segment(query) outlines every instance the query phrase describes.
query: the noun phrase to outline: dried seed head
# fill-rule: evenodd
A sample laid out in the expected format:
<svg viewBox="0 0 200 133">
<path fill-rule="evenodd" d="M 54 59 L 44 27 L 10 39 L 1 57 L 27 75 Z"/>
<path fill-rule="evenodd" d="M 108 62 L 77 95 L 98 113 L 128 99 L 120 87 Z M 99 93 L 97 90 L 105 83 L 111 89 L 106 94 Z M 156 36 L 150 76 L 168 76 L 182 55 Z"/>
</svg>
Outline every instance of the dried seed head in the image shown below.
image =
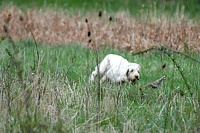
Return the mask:
<svg viewBox="0 0 200 133">
<path fill-rule="evenodd" d="M 21 21 L 25 20 L 24 19 L 20 14 L 19 19 Z"/>
<path fill-rule="evenodd" d="M 89 39 L 88 43 L 91 43 L 92 41 L 92 39 Z"/>
<path fill-rule="evenodd" d="M 91 35 L 91 32 L 89 30 L 88 32 L 88 37 L 92 36 Z"/>
<path fill-rule="evenodd" d="M 166 65 L 167 64 L 163 64 L 162 67 L 162 69 L 165 69 Z"/>
<path fill-rule="evenodd" d="M 3 29 L 5 33 L 8 33 L 8 27 L 5 25 L 3 25 Z"/>
<path fill-rule="evenodd" d="M 4 21 L 7 25 L 10 21 L 12 16 L 10 12 L 7 17 Z"/>
<path fill-rule="evenodd" d="M 88 23 L 88 19 L 86 17 L 85 22 Z"/>
<path fill-rule="evenodd" d="M 109 19 L 109 21 L 112 21 L 112 16 L 110 16 Z"/>
<path fill-rule="evenodd" d="M 141 35 L 143 38 L 145 36 L 143 32 L 142 31 Z"/>
<path fill-rule="evenodd" d="M 102 15 L 102 11 L 100 10 L 98 15 L 101 19 Z"/>
</svg>

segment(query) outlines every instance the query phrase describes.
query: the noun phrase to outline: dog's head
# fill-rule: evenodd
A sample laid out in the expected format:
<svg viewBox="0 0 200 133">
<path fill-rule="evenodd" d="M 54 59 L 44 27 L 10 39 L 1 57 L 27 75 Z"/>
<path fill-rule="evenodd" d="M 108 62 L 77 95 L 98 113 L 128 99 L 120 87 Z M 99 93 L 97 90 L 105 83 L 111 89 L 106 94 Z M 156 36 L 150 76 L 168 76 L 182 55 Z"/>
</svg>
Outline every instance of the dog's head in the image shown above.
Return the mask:
<svg viewBox="0 0 200 133">
<path fill-rule="evenodd" d="M 128 81 L 134 83 L 132 82 L 136 82 L 135 81 L 140 79 L 140 75 L 139 75 L 141 67 L 139 64 L 135 63 L 130 63 L 127 68 L 126 76 L 127 76 Z"/>
</svg>

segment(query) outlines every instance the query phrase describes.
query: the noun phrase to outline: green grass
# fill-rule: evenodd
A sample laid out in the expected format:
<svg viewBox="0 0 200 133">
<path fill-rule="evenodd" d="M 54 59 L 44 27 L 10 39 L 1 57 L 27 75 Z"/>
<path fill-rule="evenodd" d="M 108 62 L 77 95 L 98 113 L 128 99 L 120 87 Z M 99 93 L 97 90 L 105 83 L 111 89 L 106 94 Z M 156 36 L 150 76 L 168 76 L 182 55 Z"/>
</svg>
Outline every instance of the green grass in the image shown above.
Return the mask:
<svg viewBox="0 0 200 133">
<path fill-rule="evenodd" d="M 142 55 L 133 56 L 129 53 L 109 48 L 105 48 L 99 49 L 98 54 L 101 61 L 107 53 L 113 53 L 118 54 L 126 58 L 130 61 L 139 63 L 142 67 L 141 72 L 141 79 L 135 84 L 124 84 L 120 86 L 113 84 L 108 84 L 104 83 L 99 88 L 102 90 L 100 102 L 98 98 L 99 86 L 95 84 L 89 85 L 87 83 L 89 75 L 96 65 L 96 52 L 79 45 L 49 46 L 38 45 L 40 60 L 36 65 L 37 59 L 35 46 L 32 41 L 27 40 L 16 43 L 16 49 L 12 48 L 10 43 L 5 41 L 0 44 L 0 51 L 1 49 L 0 59 L 2 62 L 0 66 L 0 104 L 1 108 L 0 119 L 0 132 L 80 132 L 134 132 L 195 132 L 199 124 L 198 106 L 199 101 L 200 79 L 199 80 L 200 71 L 199 64 L 183 56 L 175 54 L 171 55 L 179 65 L 183 72 L 193 96 L 191 96 L 187 87 L 180 73 L 177 68 L 168 56 L 157 51 Z M 167 78 L 162 86 L 157 89 L 145 88 L 142 86 L 161 77 L 164 74 Z M 193 57 L 199 60 L 199 55 L 194 53 L 189 53 Z M 7 53 L 15 55 L 12 59 Z M 162 69 L 162 64 L 166 64 L 166 68 Z M 142 92 L 137 88 L 141 87 Z M 20 78 L 20 73 L 22 73 L 22 78 Z M 33 65 L 36 64 L 35 70 Z"/>
<path fill-rule="evenodd" d="M 148 12 L 156 9 L 159 13 L 167 12 L 171 14 L 175 14 L 178 10 L 182 10 L 182 7 L 184 7 L 184 11 L 188 17 L 193 18 L 199 18 L 198 12 L 200 9 L 200 3 L 196 0 L 189 0 L 191 1 L 185 0 L 178 0 L 180 1 L 172 0 L 167 1 L 153 0 L 144 0 L 140 1 L 136 0 L 102 0 L 75 0 L 77 1 L 71 0 L 43 0 L 45 1 L 37 0 L 33 0 L 35 1 L 29 0 L 3 0 L 0 4 L 8 4 L 12 2 L 14 4 L 26 9 L 27 7 L 30 8 L 36 7 L 37 8 L 41 8 L 52 7 L 58 9 L 71 10 L 75 11 L 80 10 L 83 12 L 87 12 L 93 10 L 97 10 L 97 11 L 101 10 L 105 10 L 111 12 L 124 11 L 128 11 L 132 14 L 130 15 L 136 16 L 140 15 L 141 10 L 145 10 L 145 12 Z"/>
</svg>

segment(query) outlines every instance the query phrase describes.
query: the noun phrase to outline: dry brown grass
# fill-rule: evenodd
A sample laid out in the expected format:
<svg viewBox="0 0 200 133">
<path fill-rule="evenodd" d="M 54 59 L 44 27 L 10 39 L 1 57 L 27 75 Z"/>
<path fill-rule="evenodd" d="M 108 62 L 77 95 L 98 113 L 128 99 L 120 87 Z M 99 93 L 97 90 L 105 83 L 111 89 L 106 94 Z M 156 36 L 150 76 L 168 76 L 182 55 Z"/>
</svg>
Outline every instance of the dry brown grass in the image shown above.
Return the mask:
<svg viewBox="0 0 200 133">
<path fill-rule="evenodd" d="M 11 35 L 16 42 L 22 39 L 32 38 L 31 33 L 33 33 L 37 42 L 41 42 L 45 44 L 52 45 L 59 45 L 75 43 L 80 43 L 85 45 L 91 47 L 90 44 L 94 44 L 100 46 L 108 45 L 130 51 L 134 51 L 143 49 L 147 48 L 151 46 L 156 46 L 165 45 L 179 51 L 183 51 L 185 47 L 186 47 L 193 51 L 200 52 L 200 24 L 196 23 L 189 19 L 185 16 L 183 11 L 177 13 L 173 16 L 169 16 L 165 14 L 160 14 L 152 12 L 147 15 L 143 14 L 140 18 L 134 18 L 130 17 L 129 13 L 125 12 L 118 12 L 111 16 L 107 13 L 103 11 L 101 17 L 98 16 L 98 13 L 89 13 L 85 15 L 79 13 L 73 14 L 69 12 L 65 12 L 65 13 L 49 9 L 27 9 L 25 12 L 16 7 L 12 6 L 10 7 L 4 7 L 0 12 L 0 35 L 4 34 L 3 28 L 2 28 L 4 24 L 8 24 L 8 26 L 11 32 Z M 88 37 L 88 31 L 92 34 Z M 88 43 L 89 39 L 92 42 Z M 86 18 L 88 22 L 86 24 Z"/>
</svg>

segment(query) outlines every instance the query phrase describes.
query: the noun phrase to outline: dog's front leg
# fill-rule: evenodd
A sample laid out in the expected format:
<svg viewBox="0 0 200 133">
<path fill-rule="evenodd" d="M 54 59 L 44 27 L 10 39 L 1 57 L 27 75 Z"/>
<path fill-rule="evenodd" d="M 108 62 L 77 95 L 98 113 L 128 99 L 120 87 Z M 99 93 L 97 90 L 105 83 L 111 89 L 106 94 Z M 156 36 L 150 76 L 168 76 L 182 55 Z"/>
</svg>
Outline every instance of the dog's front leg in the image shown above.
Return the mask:
<svg viewBox="0 0 200 133">
<path fill-rule="evenodd" d="M 105 82 L 107 80 L 107 76 L 105 75 L 101 78 L 100 83 L 101 83 Z"/>
<path fill-rule="evenodd" d="M 93 82 L 96 75 L 95 72 L 92 72 L 91 76 L 90 74 L 90 80 L 89 78 L 90 83 Z"/>
</svg>

